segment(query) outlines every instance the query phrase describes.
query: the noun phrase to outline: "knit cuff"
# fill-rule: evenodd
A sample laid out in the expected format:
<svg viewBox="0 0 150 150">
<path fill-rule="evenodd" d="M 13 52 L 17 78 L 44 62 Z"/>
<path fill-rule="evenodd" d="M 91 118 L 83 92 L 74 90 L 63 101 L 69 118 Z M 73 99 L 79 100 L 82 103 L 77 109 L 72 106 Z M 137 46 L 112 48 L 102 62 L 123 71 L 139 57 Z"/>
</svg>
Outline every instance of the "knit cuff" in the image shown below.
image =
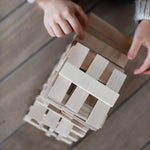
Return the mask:
<svg viewBox="0 0 150 150">
<path fill-rule="evenodd" d="M 137 0 L 136 2 L 136 6 L 135 19 L 136 23 L 137 22 L 144 19 L 149 20 L 150 20 L 150 0 Z"/>
</svg>

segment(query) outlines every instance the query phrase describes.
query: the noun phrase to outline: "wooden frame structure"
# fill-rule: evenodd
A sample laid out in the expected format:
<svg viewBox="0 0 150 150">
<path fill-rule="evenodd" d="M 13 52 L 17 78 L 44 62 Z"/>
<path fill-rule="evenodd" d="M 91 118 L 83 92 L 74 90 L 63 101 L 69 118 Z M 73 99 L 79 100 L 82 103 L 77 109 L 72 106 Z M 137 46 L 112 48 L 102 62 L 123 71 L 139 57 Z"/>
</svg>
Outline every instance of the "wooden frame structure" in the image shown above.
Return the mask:
<svg viewBox="0 0 150 150">
<path fill-rule="evenodd" d="M 57 139 L 62 141 L 68 144 L 72 144 L 72 142 L 76 142 L 80 138 L 84 137 L 89 129 L 96 131 L 102 127 L 107 117 L 107 115 L 111 107 L 113 107 L 117 100 L 119 96 L 119 91 L 123 84 L 127 76 L 124 73 L 124 69 L 128 61 L 126 55 L 131 43 L 131 39 L 126 36 L 110 25 L 95 15 L 90 13 L 89 18 L 90 28 L 85 30 L 85 39 L 81 41 L 76 36 L 73 41 L 68 47 L 66 52 L 64 53 L 59 62 L 54 69 L 47 82 L 43 87 L 43 89 L 40 94 L 36 99 L 35 103 L 30 108 L 29 113 L 25 116 L 24 120 L 28 122 L 46 133 L 47 136 L 53 136 Z"/>
</svg>

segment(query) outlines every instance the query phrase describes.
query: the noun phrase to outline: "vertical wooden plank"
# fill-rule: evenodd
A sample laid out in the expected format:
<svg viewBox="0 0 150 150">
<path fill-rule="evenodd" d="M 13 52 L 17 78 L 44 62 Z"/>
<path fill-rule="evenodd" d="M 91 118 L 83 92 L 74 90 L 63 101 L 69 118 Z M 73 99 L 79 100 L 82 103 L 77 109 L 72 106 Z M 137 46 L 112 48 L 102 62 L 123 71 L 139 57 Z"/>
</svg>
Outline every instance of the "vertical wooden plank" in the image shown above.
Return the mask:
<svg viewBox="0 0 150 150">
<path fill-rule="evenodd" d="M 55 131 L 61 136 L 68 137 L 68 136 L 70 132 L 73 127 L 73 123 L 67 119 L 66 118 L 62 118 L 58 125 L 58 126 Z"/>
<path fill-rule="evenodd" d="M 60 115 L 55 112 L 51 110 L 49 110 L 48 113 L 43 116 L 43 118 L 42 123 L 48 126 L 54 130 L 57 126 L 58 122 L 60 118 Z"/>
<path fill-rule="evenodd" d="M 71 53 L 68 59 L 68 62 L 74 65 L 79 68 L 80 68 L 80 67 L 83 62 L 89 51 L 89 48 L 88 48 L 83 45 L 79 43 L 76 43 L 76 45 L 72 46 L 71 51 L 70 49 Z"/>
<path fill-rule="evenodd" d="M 126 78 L 126 75 L 118 70 L 116 69 L 114 69 L 106 85 L 106 86 L 110 88 L 116 92 L 118 93 L 124 82 Z"/>
<path fill-rule="evenodd" d="M 95 127 L 97 129 L 101 128 L 102 127 L 104 122 L 107 117 L 107 114 L 110 108 L 111 107 L 107 105 L 101 101 L 98 100 L 91 113 L 86 122 L 88 124 Z"/>
<path fill-rule="evenodd" d="M 61 103 L 63 100 L 65 96 L 67 91 L 69 88 L 71 84 L 71 82 L 67 80 L 60 76 L 59 75 L 55 82 L 50 91 L 48 94 L 48 97 L 53 100 L 59 103 Z"/>
</svg>

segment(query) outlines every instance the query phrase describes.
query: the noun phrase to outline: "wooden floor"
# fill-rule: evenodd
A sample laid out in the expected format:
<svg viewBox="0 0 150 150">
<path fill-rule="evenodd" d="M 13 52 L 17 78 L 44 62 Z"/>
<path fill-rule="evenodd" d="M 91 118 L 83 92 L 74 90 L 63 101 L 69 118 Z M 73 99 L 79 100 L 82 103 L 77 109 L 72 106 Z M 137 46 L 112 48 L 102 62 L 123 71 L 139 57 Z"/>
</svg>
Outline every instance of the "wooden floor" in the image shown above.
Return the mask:
<svg viewBox="0 0 150 150">
<path fill-rule="evenodd" d="M 150 93 L 149 95 L 150 87 L 150 76 L 138 75 L 134 76 L 132 72 L 134 68 L 139 66 L 142 62 L 145 56 L 145 49 L 141 49 L 141 50 L 137 57 L 133 62 L 129 62 L 126 68 L 126 72 L 128 75 L 126 82 L 121 91 L 121 97 L 110 113 L 103 129 L 96 132 L 90 132 L 85 139 L 80 140 L 79 142 L 70 146 L 57 141 L 53 138 L 49 138 L 44 135 L 44 133 L 29 125 L 23 121 L 23 117 L 27 112 L 30 105 L 34 102 L 34 98 L 38 95 L 40 90 L 50 74 L 54 66 L 65 49 L 71 40 L 73 35 L 66 36 L 62 38 L 51 38 L 47 33 L 42 22 L 42 13 L 35 4 L 31 5 L 23 0 L 15 0 L 11 1 L 7 0 L 1 0 L 0 3 L 0 78 L 0 150 L 70 150 L 68 149 L 78 150 L 150 150 Z M 128 4 L 121 4 L 107 0 L 86 0 L 76 0 L 84 9 L 88 13 L 91 11 L 95 13 L 110 23 L 129 36 L 133 36 L 134 31 L 136 26 L 133 19 L 134 9 L 134 5 Z"/>
</svg>

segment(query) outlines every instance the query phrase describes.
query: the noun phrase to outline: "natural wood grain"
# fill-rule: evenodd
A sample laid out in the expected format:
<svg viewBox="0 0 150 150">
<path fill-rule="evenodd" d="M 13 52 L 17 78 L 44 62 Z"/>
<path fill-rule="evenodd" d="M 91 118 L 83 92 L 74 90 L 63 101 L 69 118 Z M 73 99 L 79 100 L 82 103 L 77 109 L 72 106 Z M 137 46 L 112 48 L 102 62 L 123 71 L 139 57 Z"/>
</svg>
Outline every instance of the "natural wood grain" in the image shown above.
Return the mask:
<svg viewBox="0 0 150 150">
<path fill-rule="evenodd" d="M 0 24 L 0 75 L 0 79 L 2 78 L 10 72 L 15 68 L 22 62 L 30 56 L 47 42 L 50 38 L 44 27 L 43 22 L 43 16 L 39 9 L 36 5 L 32 5 L 27 3 L 25 5 L 20 8 L 6 19 Z"/>
<path fill-rule="evenodd" d="M 13 138 L 9 139 L 8 143 L 10 144 L 5 144 L 0 147 L 0 150 L 24 150 L 43 150 L 41 149 L 48 150 L 65 150 L 69 148 L 69 146 L 68 145 L 63 143 L 64 142 L 59 142 L 59 145 L 58 142 L 55 138 L 51 137 L 47 137 L 43 132 L 30 125 L 26 125 L 23 129 L 18 132 Z"/>
<path fill-rule="evenodd" d="M 111 150 L 138 150 L 142 147 L 143 143 L 145 143 L 149 140 L 150 134 L 149 129 L 150 131 L 150 121 L 149 117 L 150 113 L 149 96 L 150 82 L 148 82 L 148 84 L 140 90 L 137 94 L 132 97 L 117 111 L 107 120 L 102 130 L 97 132 L 95 132 L 90 135 L 76 147 L 72 150 Z"/>
<path fill-rule="evenodd" d="M 60 56 L 64 50 L 66 46 L 70 41 L 70 35 L 69 37 L 65 37 L 60 39 L 57 39 L 50 44 L 46 47 L 37 55 L 36 55 L 8 78 L 1 83 L 0 86 L 0 115 L 1 113 L 0 120 L 0 134 L 1 132 L 0 141 L 2 141 L 3 140 L 22 124 L 24 115 L 26 114 L 29 108 L 29 107 L 33 102 L 36 96 L 38 95 L 41 88 L 43 84 L 47 79 L 54 66 L 58 60 Z"/>
<path fill-rule="evenodd" d="M 18 6 L 26 0 L 12 0 L 14 1 L 7 0 L 1 0 L 0 3 L 0 20 L 4 17 L 9 13 L 12 11 Z"/>
</svg>

